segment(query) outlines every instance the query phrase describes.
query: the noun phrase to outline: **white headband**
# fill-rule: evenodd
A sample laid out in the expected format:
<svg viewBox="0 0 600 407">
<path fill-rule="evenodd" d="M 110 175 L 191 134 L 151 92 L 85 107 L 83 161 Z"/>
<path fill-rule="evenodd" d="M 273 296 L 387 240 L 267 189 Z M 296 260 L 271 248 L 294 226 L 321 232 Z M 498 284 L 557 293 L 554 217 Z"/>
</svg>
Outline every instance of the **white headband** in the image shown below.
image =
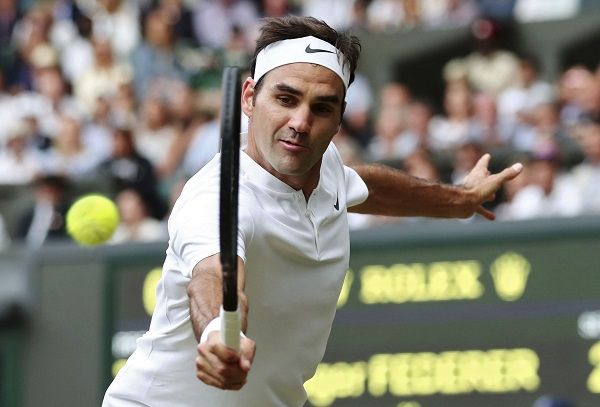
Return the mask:
<svg viewBox="0 0 600 407">
<path fill-rule="evenodd" d="M 325 41 L 312 36 L 298 38 L 279 41 L 268 45 L 259 52 L 256 59 L 254 78 L 255 82 L 258 82 L 262 76 L 273 69 L 283 65 L 301 62 L 321 65 L 331 70 L 339 76 L 342 80 L 346 89 L 348 88 L 350 79 L 350 68 L 348 63 L 345 63 L 345 57 L 336 47 Z"/>
</svg>

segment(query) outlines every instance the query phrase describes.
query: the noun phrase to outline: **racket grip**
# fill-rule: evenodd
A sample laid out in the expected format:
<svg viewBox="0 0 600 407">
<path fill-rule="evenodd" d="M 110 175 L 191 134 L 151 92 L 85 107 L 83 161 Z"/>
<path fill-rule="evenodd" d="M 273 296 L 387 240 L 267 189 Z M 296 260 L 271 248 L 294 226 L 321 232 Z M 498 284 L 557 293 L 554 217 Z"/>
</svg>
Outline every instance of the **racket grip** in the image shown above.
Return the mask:
<svg viewBox="0 0 600 407">
<path fill-rule="evenodd" d="M 240 334 L 241 328 L 240 319 L 240 315 L 238 310 L 234 311 L 226 311 L 221 307 L 220 313 L 221 327 L 221 338 L 224 344 L 229 347 L 233 349 L 237 352 L 240 348 Z"/>
</svg>

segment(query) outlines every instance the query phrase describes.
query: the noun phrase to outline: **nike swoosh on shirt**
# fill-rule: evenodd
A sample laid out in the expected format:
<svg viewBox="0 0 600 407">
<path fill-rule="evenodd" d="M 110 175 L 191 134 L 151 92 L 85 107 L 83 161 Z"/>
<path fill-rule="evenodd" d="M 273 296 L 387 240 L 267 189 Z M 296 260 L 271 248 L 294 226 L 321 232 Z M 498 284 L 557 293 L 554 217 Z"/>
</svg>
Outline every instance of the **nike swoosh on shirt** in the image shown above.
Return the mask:
<svg viewBox="0 0 600 407">
<path fill-rule="evenodd" d="M 339 197 L 336 198 L 336 203 L 333 205 L 335 209 L 339 211 Z"/>
<path fill-rule="evenodd" d="M 317 49 L 311 48 L 310 44 L 309 43 L 305 49 L 306 54 L 307 53 L 330 53 L 334 54 L 335 52 L 328 50 L 321 49 Z"/>
</svg>

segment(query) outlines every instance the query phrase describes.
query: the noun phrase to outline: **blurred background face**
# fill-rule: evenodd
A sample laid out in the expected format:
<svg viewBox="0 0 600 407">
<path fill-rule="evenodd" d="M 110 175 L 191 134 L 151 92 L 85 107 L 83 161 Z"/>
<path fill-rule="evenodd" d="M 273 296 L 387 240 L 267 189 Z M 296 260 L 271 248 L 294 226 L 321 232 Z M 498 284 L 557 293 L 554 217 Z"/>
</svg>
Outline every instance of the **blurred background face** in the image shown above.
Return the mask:
<svg viewBox="0 0 600 407">
<path fill-rule="evenodd" d="M 290 12 L 290 8 L 289 0 L 263 0 L 262 3 L 265 15 L 272 17 L 280 16 L 284 16 Z"/>
<path fill-rule="evenodd" d="M 157 47 L 167 47 L 172 44 L 173 36 L 172 27 L 169 23 L 168 19 L 161 12 L 154 12 L 149 14 L 147 18 L 146 17 L 145 37 L 149 43 Z"/>
<path fill-rule="evenodd" d="M 587 161 L 593 164 L 600 165 L 600 124 L 591 124 L 582 127 L 580 131 L 580 144 Z"/>
<path fill-rule="evenodd" d="M 379 114 L 376 125 L 377 132 L 377 136 L 385 140 L 391 141 L 395 139 L 400 133 L 403 129 L 403 122 L 401 114 L 395 109 L 390 108 L 382 109 Z"/>
<path fill-rule="evenodd" d="M 409 121 L 409 125 L 411 129 L 419 134 L 425 134 L 428 132 L 429 122 L 431 118 L 432 113 L 428 106 L 422 103 L 414 103 L 410 109 Z"/>
<path fill-rule="evenodd" d="M 121 4 L 121 0 L 99 0 L 99 3 L 107 12 L 112 13 L 118 10 Z"/>
<path fill-rule="evenodd" d="M 557 107 L 553 104 L 543 104 L 536 107 L 534 111 L 534 120 L 536 127 L 542 130 L 552 131 L 559 123 L 559 113 Z"/>
<path fill-rule="evenodd" d="M 80 125 L 75 119 L 68 117 L 63 117 L 60 123 L 59 132 L 55 140 L 58 149 L 65 153 L 74 153 L 80 151 L 82 147 L 80 135 Z"/>
<path fill-rule="evenodd" d="M 147 216 L 145 205 L 139 194 L 133 190 L 124 190 L 117 195 L 116 200 L 122 221 L 126 224 L 136 224 L 142 222 Z"/>
<path fill-rule="evenodd" d="M 404 170 L 411 175 L 415 177 L 431 181 L 435 181 L 439 180 L 439 174 L 435 166 L 428 155 L 428 154 L 422 151 L 417 151 L 406 158 L 404 162 Z"/>
<path fill-rule="evenodd" d="M 147 128 L 152 129 L 157 129 L 161 127 L 166 123 L 167 119 L 167 113 L 166 109 L 164 105 L 160 100 L 156 99 L 149 99 L 144 102 L 142 109 L 142 117 L 143 121 Z"/>
<path fill-rule="evenodd" d="M 36 84 L 39 92 L 51 99 L 53 101 L 59 101 L 64 95 L 66 90 L 64 81 L 62 75 L 58 69 L 54 68 L 48 68 L 37 71 Z"/>
<path fill-rule="evenodd" d="M 590 84 L 593 79 L 592 73 L 587 69 L 581 66 L 576 66 L 570 68 L 564 72 L 559 80 L 559 92 L 562 99 L 568 102 L 580 103 L 579 102 L 582 93 L 585 92 L 585 88 Z"/>
<path fill-rule="evenodd" d="M 475 97 L 474 104 L 474 114 L 477 119 L 484 124 L 489 125 L 494 125 L 497 121 L 497 109 L 496 102 L 495 98 L 491 95 L 487 94 L 480 94 Z"/>
<path fill-rule="evenodd" d="M 121 129 L 115 129 L 112 134 L 113 136 L 113 156 L 116 158 L 126 157 L 131 155 L 134 151 L 134 147 L 132 134 L 129 130 Z"/>
<path fill-rule="evenodd" d="M 113 59 L 112 50 L 111 45 L 109 40 L 101 38 L 95 38 L 92 42 L 95 61 L 98 66 L 103 67 L 107 67 L 112 65 Z"/>
<path fill-rule="evenodd" d="M 529 167 L 530 167 L 529 175 L 531 183 L 540 186 L 543 190 L 546 195 L 548 195 L 552 192 L 554 184 L 556 173 L 556 164 L 550 161 L 544 160 L 539 160 L 531 163 Z"/>
<path fill-rule="evenodd" d="M 522 60 L 520 64 L 520 68 L 519 72 L 520 76 L 520 80 L 523 85 L 528 86 L 534 83 L 537 76 L 537 70 L 532 61 Z"/>
<path fill-rule="evenodd" d="M 469 117 L 472 109 L 472 99 L 470 91 L 466 86 L 458 84 L 452 84 L 447 87 L 444 103 L 445 109 L 449 117 L 460 118 L 465 118 Z"/>
<path fill-rule="evenodd" d="M 182 85 L 177 87 L 177 91 L 171 96 L 169 108 L 173 115 L 177 118 L 186 118 L 190 117 L 194 114 L 196 105 L 196 94 L 193 89 L 186 85 Z"/>
<path fill-rule="evenodd" d="M 393 107 L 401 107 L 405 106 L 409 103 L 411 99 L 411 95 L 409 89 L 405 86 L 401 84 L 396 83 L 392 83 L 387 85 L 383 87 L 380 93 L 380 106 Z"/>
<path fill-rule="evenodd" d="M 468 143 L 459 147 L 456 151 L 455 157 L 454 164 L 455 169 L 466 171 L 470 171 L 476 164 L 483 154 L 481 147 L 476 144 L 472 143 Z"/>
</svg>

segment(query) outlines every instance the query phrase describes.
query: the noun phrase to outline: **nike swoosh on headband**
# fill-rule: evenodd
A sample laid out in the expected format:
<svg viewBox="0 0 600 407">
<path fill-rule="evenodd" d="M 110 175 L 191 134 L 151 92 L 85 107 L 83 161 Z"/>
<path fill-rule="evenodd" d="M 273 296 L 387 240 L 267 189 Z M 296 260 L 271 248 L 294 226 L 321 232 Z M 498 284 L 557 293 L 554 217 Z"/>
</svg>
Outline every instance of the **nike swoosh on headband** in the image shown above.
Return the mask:
<svg viewBox="0 0 600 407">
<path fill-rule="evenodd" d="M 321 52 L 326 53 L 335 53 L 335 52 L 328 50 L 321 49 L 317 49 L 311 48 L 310 44 L 309 43 L 305 49 L 306 54 L 307 53 L 317 53 Z"/>
</svg>

